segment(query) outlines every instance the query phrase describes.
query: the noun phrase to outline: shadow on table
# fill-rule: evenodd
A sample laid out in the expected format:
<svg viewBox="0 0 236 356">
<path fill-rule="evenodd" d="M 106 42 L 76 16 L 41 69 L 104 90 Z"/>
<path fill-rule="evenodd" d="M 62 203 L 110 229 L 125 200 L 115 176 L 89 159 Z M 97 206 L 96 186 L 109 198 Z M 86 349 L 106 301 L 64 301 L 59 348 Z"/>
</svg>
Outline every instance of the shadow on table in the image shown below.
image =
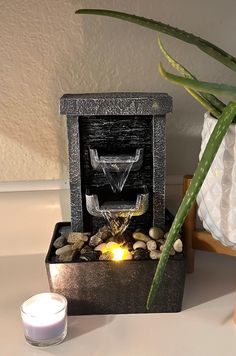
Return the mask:
<svg viewBox="0 0 236 356">
<path fill-rule="evenodd" d="M 236 295 L 236 257 L 229 256 L 208 252 L 196 251 L 195 262 L 195 271 L 191 274 L 187 274 L 185 288 L 183 304 L 182 310 L 185 310 L 218 298 L 231 293 L 235 291 Z"/>
<path fill-rule="evenodd" d="M 98 329 L 110 323 L 114 320 L 115 316 L 113 315 L 88 315 L 84 316 L 72 316 L 68 317 L 68 333 L 65 342 L 75 338 L 84 334 L 86 334 L 96 329 Z"/>
</svg>

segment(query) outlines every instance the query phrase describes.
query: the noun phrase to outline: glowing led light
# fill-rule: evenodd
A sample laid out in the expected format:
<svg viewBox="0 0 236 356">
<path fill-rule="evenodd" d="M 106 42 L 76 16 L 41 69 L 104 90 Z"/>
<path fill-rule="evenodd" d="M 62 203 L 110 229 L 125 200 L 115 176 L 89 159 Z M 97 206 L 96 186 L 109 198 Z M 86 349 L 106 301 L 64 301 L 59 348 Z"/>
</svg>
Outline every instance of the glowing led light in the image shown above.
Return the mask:
<svg viewBox="0 0 236 356">
<path fill-rule="evenodd" d="M 120 247 L 117 247 L 113 249 L 112 248 L 113 258 L 112 260 L 117 261 L 119 261 L 125 259 L 125 250 Z"/>
</svg>

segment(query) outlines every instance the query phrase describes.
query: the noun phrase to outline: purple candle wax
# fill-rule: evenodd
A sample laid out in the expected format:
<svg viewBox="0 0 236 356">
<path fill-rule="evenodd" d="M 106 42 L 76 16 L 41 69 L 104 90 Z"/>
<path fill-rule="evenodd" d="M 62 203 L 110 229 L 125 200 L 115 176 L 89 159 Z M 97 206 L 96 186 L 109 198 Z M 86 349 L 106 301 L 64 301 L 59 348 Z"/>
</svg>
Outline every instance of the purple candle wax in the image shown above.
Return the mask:
<svg viewBox="0 0 236 356">
<path fill-rule="evenodd" d="M 28 341 L 32 340 L 36 342 L 42 342 L 48 340 L 57 340 L 62 334 L 66 335 L 67 322 L 66 311 L 67 307 L 67 303 L 66 299 L 62 296 L 58 294 L 54 293 L 41 293 L 30 298 L 22 304 L 21 311 L 21 315 L 23 323 L 24 328 L 25 336 Z"/>
</svg>

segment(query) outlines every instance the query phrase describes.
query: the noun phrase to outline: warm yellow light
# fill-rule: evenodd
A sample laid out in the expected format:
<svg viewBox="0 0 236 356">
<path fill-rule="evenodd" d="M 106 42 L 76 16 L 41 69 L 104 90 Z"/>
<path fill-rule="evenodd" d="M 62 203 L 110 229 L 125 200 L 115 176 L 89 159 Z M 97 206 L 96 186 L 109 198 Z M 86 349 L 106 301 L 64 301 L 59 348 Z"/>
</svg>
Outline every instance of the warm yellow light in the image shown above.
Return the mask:
<svg viewBox="0 0 236 356">
<path fill-rule="evenodd" d="M 112 250 L 113 256 L 112 260 L 117 261 L 124 260 L 125 258 L 125 254 L 126 250 L 121 248 L 122 247 L 117 247 L 113 249 Z"/>
<path fill-rule="evenodd" d="M 110 254 L 111 252 L 112 260 L 116 261 L 126 260 L 128 260 L 132 259 L 132 256 L 128 249 L 121 247 L 123 246 L 118 244 L 118 243 L 112 241 L 105 244 L 104 243 L 105 247 L 99 250 L 103 253 L 109 252 Z"/>
</svg>

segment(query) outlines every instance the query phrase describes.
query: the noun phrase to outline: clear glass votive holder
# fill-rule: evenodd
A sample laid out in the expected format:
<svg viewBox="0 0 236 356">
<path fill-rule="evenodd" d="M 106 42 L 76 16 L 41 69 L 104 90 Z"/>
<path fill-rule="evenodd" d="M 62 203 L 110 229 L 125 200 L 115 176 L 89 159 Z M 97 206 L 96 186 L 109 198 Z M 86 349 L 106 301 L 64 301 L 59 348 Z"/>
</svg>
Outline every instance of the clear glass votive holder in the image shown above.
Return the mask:
<svg viewBox="0 0 236 356">
<path fill-rule="evenodd" d="M 63 341 L 67 333 L 67 301 L 65 297 L 56 293 L 42 293 L 33 296 L 24 302 L 21 306 L 21 314 L 24 330 L 25 338 L 28 343 L 32 345 L 42 347 L 57 344 Z"/>
</svg>

